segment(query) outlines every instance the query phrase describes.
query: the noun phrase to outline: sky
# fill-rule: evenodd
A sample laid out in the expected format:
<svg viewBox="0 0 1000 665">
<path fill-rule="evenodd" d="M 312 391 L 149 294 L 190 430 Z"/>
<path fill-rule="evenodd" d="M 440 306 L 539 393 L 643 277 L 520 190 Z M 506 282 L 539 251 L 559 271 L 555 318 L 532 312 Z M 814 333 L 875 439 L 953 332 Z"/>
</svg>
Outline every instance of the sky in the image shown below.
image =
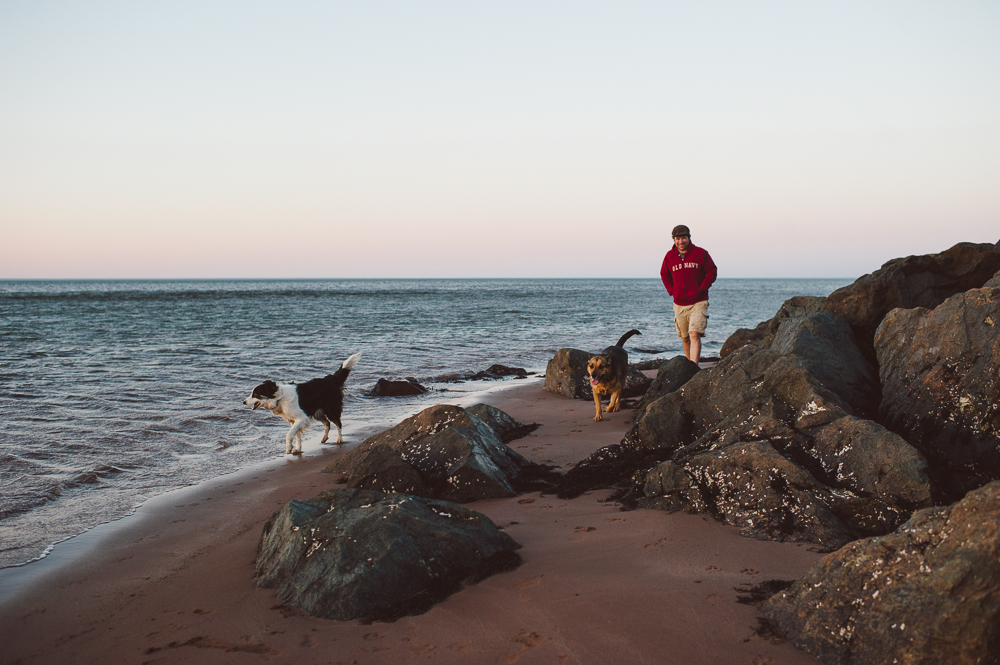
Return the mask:
<svg viewBox="0 0 1000 665">
<path fill-rule="evenodd" d="M 674 224 L 689 225 L 694 243 L 710 251 L 723 277 L 857 277 L 895 257 L 941 251 L 960 241 L 997 243 L 1000 235 L 1000 3 L 964 1 L 557 2 L 217 1 L 0 0 L 0 279 L 93 278 L 656 277 Z"/>
</svg>

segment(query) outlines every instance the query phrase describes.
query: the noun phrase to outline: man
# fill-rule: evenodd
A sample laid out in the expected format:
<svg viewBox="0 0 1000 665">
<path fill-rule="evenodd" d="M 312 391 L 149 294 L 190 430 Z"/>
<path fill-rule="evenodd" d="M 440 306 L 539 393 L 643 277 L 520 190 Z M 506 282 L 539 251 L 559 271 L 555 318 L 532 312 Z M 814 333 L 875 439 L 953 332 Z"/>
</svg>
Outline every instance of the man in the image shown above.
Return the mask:
<svg viewBox="0 0 1000 665">
<path fill-rule="evenodd" d="M 707 328 L 708 290 L 717 278 L 717 268 L 707 251 L 691 243 L 689 228 L 684 225 L 678 225 L 671 231 L 674 245 L 667 253 L 663 261 L 660 273 L 662 282 L 673 299 L 674 319 L 678 336 L 682 339 L 685 356 L 694 363 L 700 362 L 701 340 Z"/>
</svg>

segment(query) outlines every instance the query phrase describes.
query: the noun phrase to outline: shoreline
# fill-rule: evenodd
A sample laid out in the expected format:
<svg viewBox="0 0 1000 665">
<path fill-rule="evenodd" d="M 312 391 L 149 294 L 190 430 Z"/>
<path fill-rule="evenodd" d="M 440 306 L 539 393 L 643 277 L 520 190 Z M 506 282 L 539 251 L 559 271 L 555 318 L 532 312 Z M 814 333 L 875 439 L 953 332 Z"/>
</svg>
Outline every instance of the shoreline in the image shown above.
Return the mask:
<svg viewBox="0 0 1000 665">
<path fill-rule="evenodd" d="M 293 459 L 281 458 L 152 498 L 129 517 L 98 527 L 58 545 L 49 557 L 61 556 L 0 601 L 0 640 L 5 646 L 2 663 L 108 662 L 244 662 L 251 657 L 271 661 L 370 663 L 661 662 L 667 652 L 679 663 L 817 663 L 811 656 L 754 635 L 757 609 L 737 602 L 736 587 L 801 576 L 822 555 L 805 544 L 760 541 L 739 537 L 737 530 L 700 516 L 645 510 L 621 512 L 616 504 L 601 502 L 610 492 L 592 492 L 567 501 L 537 492 L 467 504 L 490 518 L 523 546 L 521 567 L 466 588 L 424 613 L 389 624 L 328 621 L 305 616 L 278 601 L 273 590 L 257 589 L 252 578 L 256 547 L 265 519 L 292 498 L 307 498 L 336 485 L 334 475 L 321 473 L 326 465 L 364 439 L 360 436 L 353 444 Z M 467 407 L 478 400 L 496 406 L 522 422 L 542 424 L 534 433 L 509 445 L 530 460 L 565 468 L 624 435 L 633 411 L 622 411 L 594 424 L 592 403 L 543 392 L 540 378 L 440 401 Z"/>
<path fill-rule="evenodd" d="M 193 484 L 179 487 L 154 495 L 136 506 L 130 513 L 108 521 L 102 522 L 47 546 L 41 555 L 26 562 L 0 567 L 0 608 L 8 602 L 12 602 L 23 589 L 41 577 L 57 571 L 62 566 L 71 565 L 77 559 L 99 545 L 102 539 L 113 536 L 118 530 L 128 528 L 133 520 L 148 519 L 146 512 L 155 511 L 162 501 L 183 501 L 186 493 L 195 493 L 207 484 L 222 482 L 232 484 L 247 474 L 265 472 L 268 468 L 297 463 L 319 456 L 349 451 L 371 436 L 394 426 L 396 422 L 387 420 L 383 423 L 369 424 L 353 429 L 345 427 L 344 434 L 352 440 L 340 447 L 319 443 L 318 429 L 313 426 L 311 434 L 303 444 L 303 455 L 297 458 L 282 454 L 230 472 L 204 479 Z M 479 390 L 463 391 L 452 389 L 441 391 L 442 398 L 455 393 L 443 403 L 455 403 L 460 406 L 465 402 L 476 403 L 477 397 L 525 386 L 525 381 L 504 380 Z M 428 405 L 414 404 L 412 412 L 398 419 L 405 419 L 424 409 Z M 544 381 L 543 370 L 536 375 L 529 375 L 527 381 Z"/>
</svg>

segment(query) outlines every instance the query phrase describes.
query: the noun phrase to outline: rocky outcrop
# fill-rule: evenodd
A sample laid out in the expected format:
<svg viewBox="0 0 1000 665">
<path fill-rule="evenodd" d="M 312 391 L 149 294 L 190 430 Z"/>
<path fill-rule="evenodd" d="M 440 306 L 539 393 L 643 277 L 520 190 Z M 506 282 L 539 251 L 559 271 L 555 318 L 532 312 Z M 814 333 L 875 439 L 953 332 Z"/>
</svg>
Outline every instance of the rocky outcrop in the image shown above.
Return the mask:
<svg viewBox="0 0 1000 665">
<path fill-rule="evenodd" d="M 728 337 L 723 344 L 720 350 L 720 358 L 724 359 L 738 349 L 749 344 L 759 345 L 767 331 L 770 321 L 761 321 L 754 329 L 739 328 Z"/>
<path fill-rule="evenodd" d="M 870 362 L 875 363 L 874 334 L 885 315 L 895 308 L 934 308 L 955 294 L 981 287 L 1000 269 L 1000 245 L 960 243 L 941 253 L 895 259 L 884 264 L 879 270 L 861 277 L 851 285 L 834 291 L 826 300 L 825 309 L 844 318 L 852 328 L 861 351 Z"/>
<path fill-rule="evenodd" d="M 954 501 L 970 490 L 1000 477 L 1000 288 L 982 288 L 968 291 L 951 297 L 932 310 L 922 308 L 893 310 L 885 317 L 875 336 L 882 386 L 881 421 L 919 449 L 929 461 L 932 479 L 942 501 Z"/>
<path fill-rule="evenodd" d="M 593 400 L 593 395 L 587 371 L 587 362 L 594 355 L 577 349 L 565 348 L 559 350 L 547 365 L 545 377 L 544 390 L 571 398 Z M 639 370 L 630 365 L 626 380 L 626 385 L 621 397 L 627 398 L 643 396 L 653 380 L 646 376 Z"/>
<path fill-rule="evenodd" d="M 656 377 L 652 382 L 637 406 L 635 420 L 641 418 L 649 404 L 663 396 L 677 390 L 693 377 L 699 370 L 698 365 L 683 356 L 677 356 L 669 360 L 662 362 L 659 366 Z"/>
<path fill-rule="evenodd" d="M 891 535 L 857 541 L 825 557 L 801 579 L 763 604 L 764 614 L 797 646 L 829 664 L 880 665 L 887 663 L 935 663 L 957 665 L 1000 662 L 1000 482 L 992 482 L 949 507 L 922 510 Z"/>
<path fill-rule="evenodd" d="M 651 402 L 620 444 L 601 449 L 568 472 L 560 485 L 561 496 L 573 496 L 583 490 L 631 477 L 632 487 L 622 499 L 643 506 L 706 513 L 741 528 L 746 535 L 783 540 L 802 540 L 836 548 L 855 537 L 887 533 L 907 519 L 913 510 L 931 505 L 926 463 L 920 453 L 897 435 L 862 416 L 877 411 L 877 384 L 872 367 L 862 358 L 844 321 L 824 310 L 803 316 L 783 318 L 768 350 L 752 345 L 738 349 L 712 369 L 702 370 L 680 388 Z M 688 476 L 688 485 L 670 483 L 671 491 L 647 472 L 668 460 Z"/>
<path fill-rule="evenodd" d="M 461 502 L 516 495 L 515 480 L 521 471 L 534 465 L 505 445 L 496 431 L 480 418 L 459 407 L 447 405 L 437 405 L 424 410 L 386 431 L 371 437 L 326 468 L 328 472 L 346 474 L 349 487 L 388 492 L 397 492 Z M 490 420 L 506 431 L 525 427 L 508 416 L 504 419 L 484 408 Z"/>
<path fill-rule="evenodd" d="M 339 620 L 392 621 L 406 615 L 420 614 L 467 584 L 515 567 L 521 563 L 516 551 L 520 546 L 483 515 L 455 503 L 355 489 L 335 489 L 305 501 L 293 500 L 274 514 L 264 527 L 256 562 L 257 586 L 277 589 L 279 599 L 312 616 Z"/>
<path fill-rule="evenodd" d="M 419 395 L 427 392 L 427 389 L 418 383 L 415 379 L 409 378 L 404 380 L 398 380 L 378 379 L 374 387 L 368 391 L 369 395 L 375 397 L 394 397 Z"/>
<path fill-rule="evenodd" d="M 785 301 L 776 313 L 770 320 L 761 322 L 753 330 L 745 329 L 739 329 L 727 339 L 720 352 L 720 357 L 724 358 L 737 349 L 748 344 L 754 344 L 764 348 L 769 348 L 774 339 L 781 324 L 785 319 L 805 316 L 822 310 L 825 304 L 825 297 L 797 296 Z"/>
</svg>

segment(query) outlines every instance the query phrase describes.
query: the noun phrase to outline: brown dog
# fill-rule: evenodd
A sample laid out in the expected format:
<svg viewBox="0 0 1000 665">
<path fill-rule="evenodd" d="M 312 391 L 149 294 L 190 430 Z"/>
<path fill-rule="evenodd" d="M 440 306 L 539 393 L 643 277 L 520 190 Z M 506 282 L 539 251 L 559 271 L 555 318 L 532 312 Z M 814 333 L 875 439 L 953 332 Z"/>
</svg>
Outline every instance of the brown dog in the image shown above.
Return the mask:
<svg viewBox="0 0 1000 665">
<path fill-rule="evenodd" d="M 590 377 L 596 410 L 595 421 L 603 421 L 600 399 L 602 395 L 609 393 L 610 397 L 607 412 L 614 412 L 620 410 L 620 397 L 625 385 L 628 369 L 628 355 L 622 346 L 630 337 L 642 334 L 637 330 L 633 329 L 622 336 L 615 346 L 608 347 L 601 354 L 590 358 L 587 366 Z"/>
</svg>

